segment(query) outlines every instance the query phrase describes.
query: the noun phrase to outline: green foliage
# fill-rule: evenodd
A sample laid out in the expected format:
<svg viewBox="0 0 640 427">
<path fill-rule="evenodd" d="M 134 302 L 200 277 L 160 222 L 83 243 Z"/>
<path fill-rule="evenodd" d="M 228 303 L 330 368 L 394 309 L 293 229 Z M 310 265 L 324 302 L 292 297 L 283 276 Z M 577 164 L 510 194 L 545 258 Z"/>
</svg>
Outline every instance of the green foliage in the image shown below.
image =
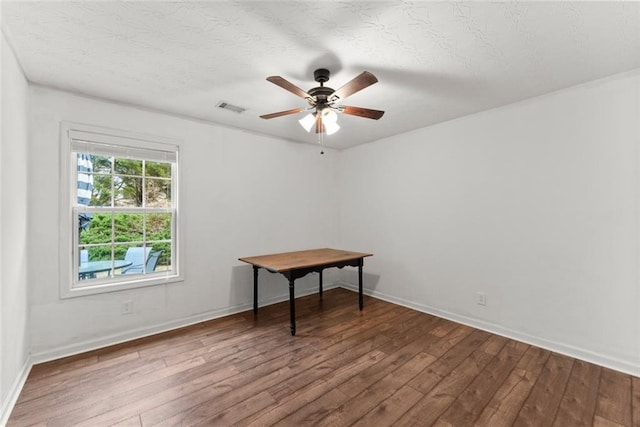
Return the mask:
<svg viewBox="0 0 640 427">
<path fill-rule="evenodd" d="M 112 220 L 112 214 L 94 214 L 88 229 L 82 231 L 80 237 L 81 245 L 90 244 L 104 244 L 104 246 L 97 246 L 89 247 L 89 259 L 93 261 L 98 260 L 111 260 Z M 128 247 L 135 246 L 142 246 L 143 234 L 143 214 L 128 214 L 118 213 L 113 216 L 114 228 L 113 239 L 115 243 L 114 254 L 114 259 L 124 259 Z M 159 260 L 159 265 L 169 265 L 171 257 L 171 245 L 167 242 L 153 242 L 159 240 L 171 240 L 171 214 L 151 214 L 147 217 L 146 230 L 146 241 L 152 243 L 152 251 L 162 250 L 163 252 Z M 116 244 L 120 242 L 129 242 L 126 244 Z"/>
<path fill-rule="evenodd" d="M 94 187 L 91 206 L 111 206 L 113 201 L 114 204 L 133 206 L 143 206 L 143 200 L 145 193 L 142 176 L 146 176 L 146 184 L 147 204 L 157 205 L 158 201 L 169 200 L 171 188 L 168 180 L 171 176 L 171 163 L 166 163 L 136 160 L 132 159 L 116 158 L 91 155 L 94 172 Z"/>
</svg>

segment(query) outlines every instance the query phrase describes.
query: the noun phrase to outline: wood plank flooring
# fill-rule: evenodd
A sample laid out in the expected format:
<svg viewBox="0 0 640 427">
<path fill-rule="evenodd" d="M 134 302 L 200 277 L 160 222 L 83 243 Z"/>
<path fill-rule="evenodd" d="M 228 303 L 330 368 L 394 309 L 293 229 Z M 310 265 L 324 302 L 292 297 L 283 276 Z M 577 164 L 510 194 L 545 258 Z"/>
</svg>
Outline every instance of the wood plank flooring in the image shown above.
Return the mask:
<svg viewBox="0 0 640 427">
<path fill-rule="evenodd" d="M 256 319 L 250 311 L 72 357 L 34 366 L 8 422 L 8 426 L 245 426 L 296 425 L 347 426 L 430 426 L 640 426 L 640 379 L 631 376 L 366 296 L 364 312 L 357 310 L 357 294 L 341 289 L 326 290 L 322 301 L 316 294 L 297 299 L 297 337 L 289 335 L 288 302 L 261 308 Z"/>
</svg>

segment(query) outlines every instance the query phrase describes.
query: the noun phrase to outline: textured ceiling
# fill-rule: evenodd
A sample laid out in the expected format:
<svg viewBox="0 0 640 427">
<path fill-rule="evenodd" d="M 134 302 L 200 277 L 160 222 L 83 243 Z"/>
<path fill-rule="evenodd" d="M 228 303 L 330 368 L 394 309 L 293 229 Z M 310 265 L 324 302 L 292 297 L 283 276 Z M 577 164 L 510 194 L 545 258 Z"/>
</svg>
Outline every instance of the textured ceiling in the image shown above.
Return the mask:
<svg viewBox="0 0 640 427">
<path fill-rule="evenodd" d="M 0 2 L 3 28 L 30 82 L 208 121 L 301 142 L 318 143 L 316 134 L 307 134 L 296 122 L 303 114 L 264 120 L 258 115 L 305 106 L 307 102 L 265 80 L 266 76 L 279 75 L 306 90 L 317 85 L 313 80 L 313 69 L 323 67 L 333 72 L 328 86 L 338 88 L 364 70 L 374 73 L 380 82 L 348 98 L 347 104 L 387 111 L 379 121 L 343 115 L 339 116 L 340 132 L 324 138 L 326 145 L 341 148 L 353 146 L 549 92 L 594 79 L 640 67 L 640 2 L 409 2 L 353 1 L 119 2 Z M 215 107 L 219 100 L 247 108 L 241 115 Z"/>
</svg>

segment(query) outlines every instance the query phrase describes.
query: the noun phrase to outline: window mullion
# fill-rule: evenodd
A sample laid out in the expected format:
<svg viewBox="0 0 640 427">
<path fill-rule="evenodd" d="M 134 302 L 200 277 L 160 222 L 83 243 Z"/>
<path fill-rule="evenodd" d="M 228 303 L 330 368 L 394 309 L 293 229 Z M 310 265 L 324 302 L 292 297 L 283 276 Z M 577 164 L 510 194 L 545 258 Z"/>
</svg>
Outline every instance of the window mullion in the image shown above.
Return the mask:
<svg viewBox="0 0 640 427">
<path fill-rule="evenodd" d="M 142 217 L 142 241 L 143 251 L 146 251 L 147 244 L 146 231 L 146 222 L 147 216 L 146 203 L 147 197 L 146 190 L 146 160 L 142 160 L 142 172 L 141 170 L 142 177 L 141 181 L 142 189 L 142 206 L 143 210 Z M 146 258 L 142 266 L 143 274 L 146 274 Z"/>
</svg>

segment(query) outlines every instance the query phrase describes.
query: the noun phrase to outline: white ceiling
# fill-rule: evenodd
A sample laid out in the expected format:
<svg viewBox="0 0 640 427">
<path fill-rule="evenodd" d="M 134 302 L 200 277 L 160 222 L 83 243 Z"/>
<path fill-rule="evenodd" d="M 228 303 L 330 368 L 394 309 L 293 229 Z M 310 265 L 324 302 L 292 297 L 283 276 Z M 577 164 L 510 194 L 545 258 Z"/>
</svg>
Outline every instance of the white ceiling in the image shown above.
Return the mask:
<svg viewBox="0 0 640 427">
<path fill-rule="evenodd" d="M 327 85 L 336 89 L 364 70 L 372 72 L 380 82 L 349 97 L 345 104 L 387 111 L 379 121 L 344 115 L 339 116 L 340 132 L 324 138 L 327 146 L 346 148 L 636 68 L 640 68 L 640 2 L 512 2 L 494 3 L 466 2 L 296 1 L 121 2 L 117 1 L 83 2 L 1 2 L 2 28 L 13 47 L 30 82 L 302 142 L 317 143 L 317 135 L 306 133 L 296 122 L 303 114 L 263 120 L 259 115 L 308 105 L 305 101 L 265 80 L 266 76 L 279 75 L 305 90 L 315 86 L 313 70 L 324 66 L 333 73 Z M 215 107 L 220 100 L 248 109 L 242 115 Z"/>
</svg>

